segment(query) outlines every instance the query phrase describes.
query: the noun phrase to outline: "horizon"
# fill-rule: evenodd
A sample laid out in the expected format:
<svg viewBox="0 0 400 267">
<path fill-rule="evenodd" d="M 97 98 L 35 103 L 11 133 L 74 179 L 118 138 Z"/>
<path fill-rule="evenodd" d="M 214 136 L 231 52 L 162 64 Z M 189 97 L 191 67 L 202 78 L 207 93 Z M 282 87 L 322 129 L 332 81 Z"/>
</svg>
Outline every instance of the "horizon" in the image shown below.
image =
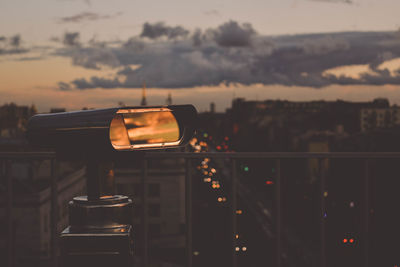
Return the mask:
<svg viewBox="0 0 400 267">
<path fill-rule="evenodd" d="M 330 100 L 322 99 L 308 100 L 300 101 L 284 99 L 268 99 L 270 98 L 262 99 L 248 99 L 244 97 L 236 97 L 232 98 L 231 105 L 224 110 L 216 110 L 217 113 L 224 113 L 228 111 L 232 106 L 233 101 L 237 100 L 242 99 L 247 102 L 265 102 L 269 101 L 276 102 L 282 101 L 281 102 L 303 103 L 318 102 L 332 102 L 330 103 L 339 102 L 344 102 L 353 104 L 366 103 L 371 103 L 377 100 L 387 100 L 390 107 L 398 107 L 397 103 L 390 103 L 390 99 L 384 98 L 380 98 L 380 97 L 367 100 L 363 101 L 357 101 L 338 99 L 334 99 Z M 46 112 L 40 109 L 33 103 L 30 105 L 20 105 L 19 103 L 11 102 L 5 102 L 0 105 L 2 106 L 11 105 L 13 104 L 19 107 L 33 107 L 37 109 L 39 113 L 50 113 L 52 109 L 65 109 L 65 112 L 86 110 L 101 109 L 114 108 L 119 105 L 123 104 L 123 107 L 139 107 L 141 104 L 133 105 L 127 105 L 124 103 L 119 103 L 113 107 L 107 107 L 99 108 L 87 107 L 87 106 L 80 108 L 72 110 L 68 110 L 68 109 L 62 106 L 54 106 L 50 107 Z M 215 102 L 209 102 L 208 109 L 202 110 L 198 110 L 199 113 L 206 113 L 210 112 L 210 105 Z M 160 105 L 158 106 L 166 106 L 166 104 Z M 153 105 L 147 105 L 150 106 L 155 106 Z M 174 105 L 174 103 L 171 104 Z"/>
</svg>

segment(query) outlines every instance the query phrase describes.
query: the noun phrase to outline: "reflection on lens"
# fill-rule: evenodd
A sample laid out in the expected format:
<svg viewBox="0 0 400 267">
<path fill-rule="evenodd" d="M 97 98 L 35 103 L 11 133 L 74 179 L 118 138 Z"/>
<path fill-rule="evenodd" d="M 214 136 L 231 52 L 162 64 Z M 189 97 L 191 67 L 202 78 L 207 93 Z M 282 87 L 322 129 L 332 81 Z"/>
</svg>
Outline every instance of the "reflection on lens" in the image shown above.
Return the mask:
<svg viewBox="0 0 400 267">
<path fill-rule="evenodd" d="M 110 139 L 112 144 L 116 146 L 129 146 L 130 144 L 129 138 L 126 129 L 124 122 L 123 115 L 117 114 L 112 121 L 110 127 Z"/>
<path fill-rule="evenodd" d="M 160 108 L 156 109 L 123 109 L 119 110 L 110 125 L 110 140 L 114 148 L 118 150 L 136 149 L 157 147 L 174 146 L 179 145 L 181 135 L 177 121 L 175 117 L 169 109 L 165 108 Z"/>
<path fill-rule="evenodd" d="M 129 138 L 133 144 L 160 143 L 177 141 L 179 138 L 179 128 L 175 118 L 171 112 L 150 112 L 146 113 L 138 113 L 124 114 L 124 118 L 125 126 L 127 129 Z"/>
</svg>

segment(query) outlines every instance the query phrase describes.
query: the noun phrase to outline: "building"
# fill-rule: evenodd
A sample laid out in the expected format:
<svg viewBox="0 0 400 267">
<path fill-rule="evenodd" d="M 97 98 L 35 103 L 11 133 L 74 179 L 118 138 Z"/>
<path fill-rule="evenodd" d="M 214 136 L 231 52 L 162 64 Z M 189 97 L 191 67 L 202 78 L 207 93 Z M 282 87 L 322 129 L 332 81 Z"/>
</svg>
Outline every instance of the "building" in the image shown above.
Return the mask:
<svg viewBox="0 0 400 267">
<path fill-rule="evenodd" d="M 66 109 L 64 108 L 51 108 L 50 111 L 50 113 L 59 113 L 66 112 Z"/>
<path fill-rule="evenodd" d="M 319 101 L 297 102 L 282 100 L 248 101 L 242 98 L 238 98 L 233 100 L 231 108 L 227 110 L 226 119 L 230 125 L 232 141 L 237 151 L 291 151 L 294 149 L 293 145 L 297 138 L 310 131 L 321 132 L 327 131 L 332 132 L 336 132 L 340 127 L 340 131 L 353 135 L 361 132 L 364 125 L 360 125 L 360 121 L 367 121 L 362 116 L 361 111 L 365 109 L 368 110 L 392 110 L 387 99 L 375 99 L 371 101 L 361 102 L 351 102 L 339 100 L 335 101 Z M 390 124 L 394 124 L 393 117 Z"/>
<path fill-rule="evenodd" d="M 166 105 L 172 105 L 173 101 L 172 102 L 172 97 L 171 93 L 168 93 L 168 95 L 166 101 Z"/>
<path fill-rule="evenodd" d="M 389 108 L 367 108 L 361 110 L 360 127 L 362 132 L 364 132 L 378 128 L 389 128 L 400 124 L 400 108 L 396 107 L 391 107 Z"/>
<path fill-rule="evenodd" d="M 30 107 L 26 106 L 18 106 L 13 103 L 9 103 L 11 104 L 6 104 L 0 107 L 0 138 L 17 138 L 22 136 L 26 128 L 26 125 L 29 118 L 37 113 L 37 111 L 34 105 Z"/>
<path fill-rule="evenodd" d="M 185 167 L 183 159 L 164 159 L 162 160 L 152 161 L 149 166 L 147 183 L 148 211 L 149 235 L 151 245 L 156 247 L 171 248 L 183 248 L 185 244 L 184 242 L 185 210 Z M 134 206 L 134 229 L 138 229 L 141 223 L 142 201 L 142 182 L 141 184 L 142 174 L 140 167 L 135 169 L 133 165 L 125 167 L 117 167 L 115 170 L 115 181 L 118 194 L 127 195 L 133 200 Z"/>
<path fill-rule="evenodd" d="M 147 106 L 146 91 L 146 84 L 144 81 L 142 91 L 142 97 L 140 105 L 143 106 Z"/>
<path fill-rule="evenodd" d="M 51 212 L 50 161 L 45 160 L 30 162 L 14 162 L 12 166 L 13 182 L 13 227 L 14 231 L 13 236 L 13 246 L 15 249 L 15 257 L 14 261 L 16 266 L 45 266 L 50 259 L 51 229 Z M 57 233 L 61 232 L 68 224 L 68 202 L 75 196 L 85 194 L 86 181 L 84 177 L 85 169 L 69 163 L 61 162 L 58 165 L 59 178 L 58 187 L 58 214 Z M 5 208 L 5 198 L 4 187 L 2 187 L 1 200 L 0 221 L 2 222 L 1 231 L 6 231 Z M 0 250 L 3 258 L 6 258 L 4 254 L 7 253 L 6 234 L 3 232 L 0 236 Z"/>
</svg>

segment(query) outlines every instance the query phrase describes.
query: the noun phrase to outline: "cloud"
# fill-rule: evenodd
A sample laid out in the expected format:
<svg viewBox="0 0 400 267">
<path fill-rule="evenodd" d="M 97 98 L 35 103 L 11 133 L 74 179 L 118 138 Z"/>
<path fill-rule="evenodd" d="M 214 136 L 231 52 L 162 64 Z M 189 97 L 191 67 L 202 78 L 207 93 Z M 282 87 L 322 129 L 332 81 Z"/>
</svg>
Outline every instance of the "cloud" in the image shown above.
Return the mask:
<svg viewBox="0 0 400 267">
<path fill-rule="evenodd" d="M 10 37 L 0 36 L 0 55 L 5 55 L 20 54 L 29 52 L 31 50 L 21 47 L 22 42 L 21 35 L 17 34 Z"/>
<path fill-rule="evenodd" d="M 145 22 L 143 26 L 142 32 L 139 37 L 146 37 L 150 39 L 157 39 L 161 37 L 165 37 L 170 40 L 176 39 L 180 37 L 185 38 L 189 33 L 189 31 L 180 26 L 171 27 L 166 25 L 162 22 L 158 22 L 153 24 Z"/>
<path fill-rule="evenodd" d="M 12 36 L 10 39 L 10 45 L 13 47 L 17 49 L 18 48 L 19 48 L 21 42 L 21 38 L 20 35 L 17 34 L 17 35 Z"/>
<path fill-rule="evenodd" d="M 375 59 L 369 64 L 370 69 L 376 72 L 379 72 L 378 66 L 384 62 L 392 59 L 396 57 L 395 56 L 392 52 L 388 51 L 384 51 L 384 52 L 379 53 Z"/>
<path fill-rule="evenodd" d="M 56 20 L 60 23 L 80 23 L 90 21 L 95 21 L 107 19 L 111 19 L 119 16 L 122 15 L 122 11 L 111 15 L 102 15 L 97 13 L 89 12 L 83 12 L 78 14 L 71 16 L 62 17 Z"/>
<path fill-rule="evenodd" d="M 241 25 L 235 21 L 230 21 L 223 24 L 213 31 L 214 39 L 220 46 L 229 47 L 237 47 L 250 46 L 252 42 L 252 38 L 256 35 L 256 31 L 253 28 L 251 24 L 245 23 Z"/>
<path fill-rule="evenodd" d="M 67 46 L 78 46 L 81 44 L 79 43 L 80 33 L 78 32 L 66 32 L 64 35 L 63 40 L 63 44 Z"/>
<path fill-rule="evenodd" d="M 202 31 L 200 29 L 196 29 L 191 38 L 192 38 L 193 44 L 195 46 L 200 46 L 202 44 L 203 40 Z"/>
<path fill-rule="evenodd" d="M 69 83 L 63 82 L 59 82 L 58 84 L 58 88 L 63 91 L 67 91 L 71 89 L 71 85 Z"/>
<path fill-rule="evenodd" d="M 114 68 L 120 66 L 119 60 L 114 53 L 110 50 L 104 47 L 93 47 L 88 49 L 78 49 L 75 51 L 73 51 L 72 58 L 74 65 L 82 66 L 89 69 L 100 69 L 105 66 L 107 67 Z"/>
<path fill-rule="evenodd" d="M 32 61 L 41 60 L 45 58 L 44 56 L 30 56 L 26 57 L 22 57 L 15 60 L 17 61 Z"/>
<path fill-rule="evenodd" d="M 81 89 L 92 89 L 100 87 L 101 88 L 107 89 L 111 89 L 121 87 L 125 87 L 117 78 L 111 79 L 104 78 L 98 77 L 91 77 L 90 82 L 85 79 L 77 79 L 73 81 L 72 82 L 72 83 L 76 88 Z"/>
<path fill-rule="evenodd" d="M 116 70 L 115 75 L 107 78 L 94 76 L 88 79 L 76 79 L 66 83 L 70 86 L 61 85 L 62 90 L 102 88 L 106 89 L 121 88 L 141 88 L 144 79 L 149 87 L 164 88 L 187 88 L 201 86 L 211 86 L 223 84 L 239 83 L 247 85 L 256 84 L 278 84 L 292 86 L 306 86 L 319 88 L 333 84 L 400 84 L 400 75 L 378 67 L 381 63 L 390 59 L 400 57 L 400 41 L 394 32 L 354 32 L 276 36 L 272 37 L 258 35 L 250 24 L 243 24 L 233 21 L 229 21 L 219 26 L 204 30 L 197 29 L 179 38 L 168 38 L 169 26 L 163 24 L 153 27 L 153 31 L 147 34 L 152 41 L 146 40 L 139 36 L 135 36 L 122 43 L 109 46 L 96 44 L 68 46 L 57 51 L 59 55 L 71 57 L 73 64 L 93 69 L 112 68 Z M 350 65 L 368 65 L 370 70 L 356 78 L 343 76 L 327 75 L 325 71 L 330 69 Z"/>
<path fill-rule="evenodd" d="M 307 40 L 305 41 L 303 49 L 306 54 L 315 55 L 319 55 L 333 53 L 331 52 L 346 50 L 350 48 L 350 44 L 346 40 L 332 37 L 333 36 L 324 36 L 324 37 L 316 39 L 311 40 Z"/>
</svg>

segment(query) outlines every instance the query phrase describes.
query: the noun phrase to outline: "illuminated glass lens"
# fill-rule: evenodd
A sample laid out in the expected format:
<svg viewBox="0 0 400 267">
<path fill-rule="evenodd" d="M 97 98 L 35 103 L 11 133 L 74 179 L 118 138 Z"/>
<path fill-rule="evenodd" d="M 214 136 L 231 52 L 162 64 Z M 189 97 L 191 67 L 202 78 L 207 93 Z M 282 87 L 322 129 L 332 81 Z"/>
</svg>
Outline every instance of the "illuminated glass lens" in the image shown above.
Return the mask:
<svg viewBox="0 0 400 267">
<path fill-rule="evenodd" d="M 123 117 L 121 114 L 117 114 L 113 119 L 110 126 L 110 140 L 114 147 L 116 146 L 120 147 L 125 146 L 130 146 L 130 143 L 127 131 L 125 126 Z"/>
<path fill-rule="evenodd" d="M 123 109 L 119 110 L 110 125 L 110 139 L 114 148 L 118 150 L 134 149 L 149 148 L 161 148 L 167 146 L 178 146 L 181 135 L 177 121 L 172 113 L 169 109 L 162 108 L 160 109 Z"/>
</svg>

